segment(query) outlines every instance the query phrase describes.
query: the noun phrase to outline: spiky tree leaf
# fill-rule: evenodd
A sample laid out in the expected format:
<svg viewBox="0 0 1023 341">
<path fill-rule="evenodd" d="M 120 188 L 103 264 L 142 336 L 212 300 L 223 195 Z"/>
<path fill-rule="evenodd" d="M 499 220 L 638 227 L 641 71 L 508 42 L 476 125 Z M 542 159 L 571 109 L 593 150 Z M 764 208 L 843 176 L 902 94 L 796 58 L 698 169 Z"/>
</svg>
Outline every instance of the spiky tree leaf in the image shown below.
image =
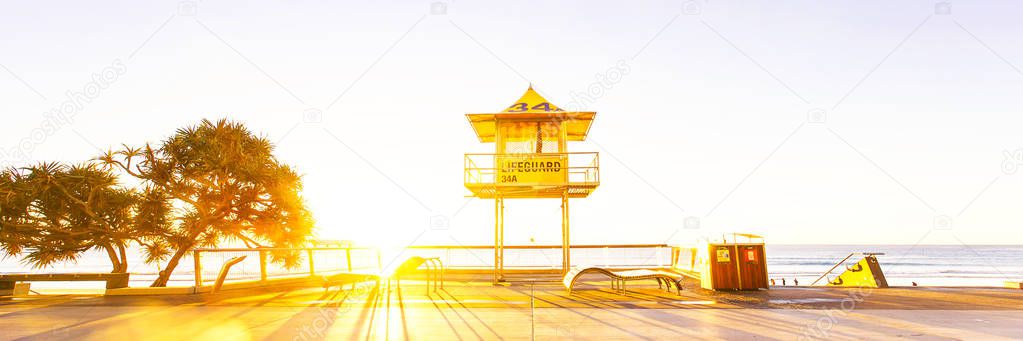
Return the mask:
<svg viewBox="0 0 1023 341">
<path fill-rule="evenodd" d="M 273 144 L 265 138 L 255 135 L 242 124 L 225 120 L 212 121 L 204 120 L 197 125 L 181 128 L 158 147 L 125 148 L 117 152 L 109 152 L 97 158 L 109 167 L 117 168 L 143 182 L 146 187 L 137 219 L 145 229 L 154 229 L 163 232 L 157 239 L 173 250 L 162 274 L 153 286 L 163 286 L 183 255 L 191 248 L 214 246 L 225 240 L 241 240 L 244 244 L 283 247 L 303 247 L 312 230 L 312 219 L 301 198 L 301 177 L 291 168 L 278 161 L 273 155 Z M 273 255 L 273 261 L 290 266 L 298 264 L 291 255 Z M 169 216 L 174 218 L 167 220 L 160 220 Z"/>
</svg>

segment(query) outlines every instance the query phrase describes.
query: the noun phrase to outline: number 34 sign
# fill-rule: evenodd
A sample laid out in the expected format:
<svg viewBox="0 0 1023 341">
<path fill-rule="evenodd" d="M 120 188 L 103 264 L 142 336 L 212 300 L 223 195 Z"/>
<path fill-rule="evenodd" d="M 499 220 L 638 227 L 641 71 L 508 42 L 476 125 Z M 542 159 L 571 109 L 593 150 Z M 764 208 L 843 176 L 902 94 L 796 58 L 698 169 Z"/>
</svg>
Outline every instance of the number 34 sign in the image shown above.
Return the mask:
<svg viewBox="0 0 1023 341">
<path fill-rule="evenodd" d="M 540 103 L 530 107 L 528 103 L 521 102 L 513 105 L 508 108 L 505 112 L 554 112 L 563 111 L 559 108 L 553 107 L 547 102 Z"/>
</svg>

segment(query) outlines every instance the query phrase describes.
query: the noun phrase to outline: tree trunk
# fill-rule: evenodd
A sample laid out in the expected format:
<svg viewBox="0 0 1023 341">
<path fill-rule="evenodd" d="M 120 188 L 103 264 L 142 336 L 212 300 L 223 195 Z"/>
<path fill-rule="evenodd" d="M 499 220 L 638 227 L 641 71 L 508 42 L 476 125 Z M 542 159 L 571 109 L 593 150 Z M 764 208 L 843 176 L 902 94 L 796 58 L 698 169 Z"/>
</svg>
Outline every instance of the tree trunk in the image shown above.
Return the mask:
<svg viewBox="0 0 1023 341">
<path fill-rule="evenodd" d="M 103 248 L 106 252 L 111 261 L 112 269 L 111 273 L 121 273 L 125 272 L 126 268 L 119 258 L 117 254 L 114 250 L 110 245 L 104 245 Z"/>
<path fill-rule="evenodd" d="M 175 251 L 175 252 L 169 260 L 164 269 L 160 271 L 158 278 L 151 284 L 151 287 L 164 287 L 167 285 L 170 276 L 178 264 L 180 260 L 188 251 L 191 247 L 182 247 Z"/>
<path fill-rule="evenodd" d="M 120 273 L 127 273 L 128 269 L 128 262 L 126 256 L 126 249 L 124 245 L 122 244 L 118 244 L 117 246 L 120 259 L 121 269 Z"/>
</svg>

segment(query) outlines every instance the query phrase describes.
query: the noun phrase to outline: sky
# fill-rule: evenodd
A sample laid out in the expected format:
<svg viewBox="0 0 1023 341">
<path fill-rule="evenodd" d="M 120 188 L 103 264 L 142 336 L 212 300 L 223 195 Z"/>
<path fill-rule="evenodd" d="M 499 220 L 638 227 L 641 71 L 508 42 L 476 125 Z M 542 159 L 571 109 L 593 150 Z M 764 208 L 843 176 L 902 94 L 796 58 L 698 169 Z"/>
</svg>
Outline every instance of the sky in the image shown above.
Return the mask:
<svg viewBox="0 0 1023 341">
<path fill-rule="evenodd" d="M 463 153 L 492 153 L 494 145 L 479 143 L 463 114 L 501 111 L 532 85 L 556 105 L 598 111 L 587 141 L 570 144 L 569 150 L 600 152 L 602 185 L 588 198 L 571 200 L 572 243 L 679 243 L 732 231 L 758 233 L 775 244 L 1023 244 L 1021 205 L 1023 144 L 1020 92 L 1023 88 L 1023 7 L 1018 2 L 852 1 L 472 1 L 267 1 L 136 1 L 5 1 L 0 23 L 0 162 L 15 166 L 46 160 L 81 162 L 111 147 L 157 143 L 178 129 L 206 118 L 238 120 L 276 143 L 278 157 L 304 174 L 304 196 L 317 222 L 317 237 L 399 245 L 422 244 L 487 245 L 493 243 L 493 201 L 470 198 L 462 183 Z M 560 244 L 560 213 L 558 200 L 509 200 L 506 213 L 507 244 Z"/>
</svg>

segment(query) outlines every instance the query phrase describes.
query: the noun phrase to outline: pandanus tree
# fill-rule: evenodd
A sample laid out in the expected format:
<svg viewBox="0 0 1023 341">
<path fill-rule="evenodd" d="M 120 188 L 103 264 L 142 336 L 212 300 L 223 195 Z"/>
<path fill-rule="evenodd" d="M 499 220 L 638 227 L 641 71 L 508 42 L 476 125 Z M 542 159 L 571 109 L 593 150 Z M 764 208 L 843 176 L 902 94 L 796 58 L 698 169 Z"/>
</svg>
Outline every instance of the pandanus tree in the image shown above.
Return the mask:
<svg viewBox="0 0 1023 341">
<path fill-rule="evenodd" d="M 300 196 L 301 178 L 295 171 L 275 158 L 272 143 L 265 138 L 254 135 L 242 124 L 225 120 L 213 122 L 204 119 L 200 124 L 183 128 L 157 146 L 146 145 L 136 148 L 125 146 L 119 150 L 107 152 L 99 158 L 100 162 L 140 180 L 146 189 L 138 220 L 140 228 L 156 236 L 141 243 L 150 260 L 167 260 L 153 286 L 166 286 L 171 274 L 185 255 L 193 248 L 213 246 L 223 241 L 239 242 L 250 247 L 270 246 L 283 248 L 303 246 L 311 233 L 312 219 Z M 300 252 L 271 252 L 272 260 L 291 268 L 298 264 Z"/>
<path fill-rule="evenodd" d="M 136 230 L 135 215 L 142 198 L 135 192 L 118 185 L 116 175 L 90 163 L 70 166 L 57 163 L 41 163 L 30 167 L 4 170 L 0 174 L 0 247 L 7 256 L 24 256 L 23 261 L 36 269 L 62 262 L 75 261 L 88 250 L 101 250 L 109 257 L 114 273 L 125 273 L 128 269 L 126 250 L 133 242 L 147 238 L 147 234 Z"/>
</svg>

